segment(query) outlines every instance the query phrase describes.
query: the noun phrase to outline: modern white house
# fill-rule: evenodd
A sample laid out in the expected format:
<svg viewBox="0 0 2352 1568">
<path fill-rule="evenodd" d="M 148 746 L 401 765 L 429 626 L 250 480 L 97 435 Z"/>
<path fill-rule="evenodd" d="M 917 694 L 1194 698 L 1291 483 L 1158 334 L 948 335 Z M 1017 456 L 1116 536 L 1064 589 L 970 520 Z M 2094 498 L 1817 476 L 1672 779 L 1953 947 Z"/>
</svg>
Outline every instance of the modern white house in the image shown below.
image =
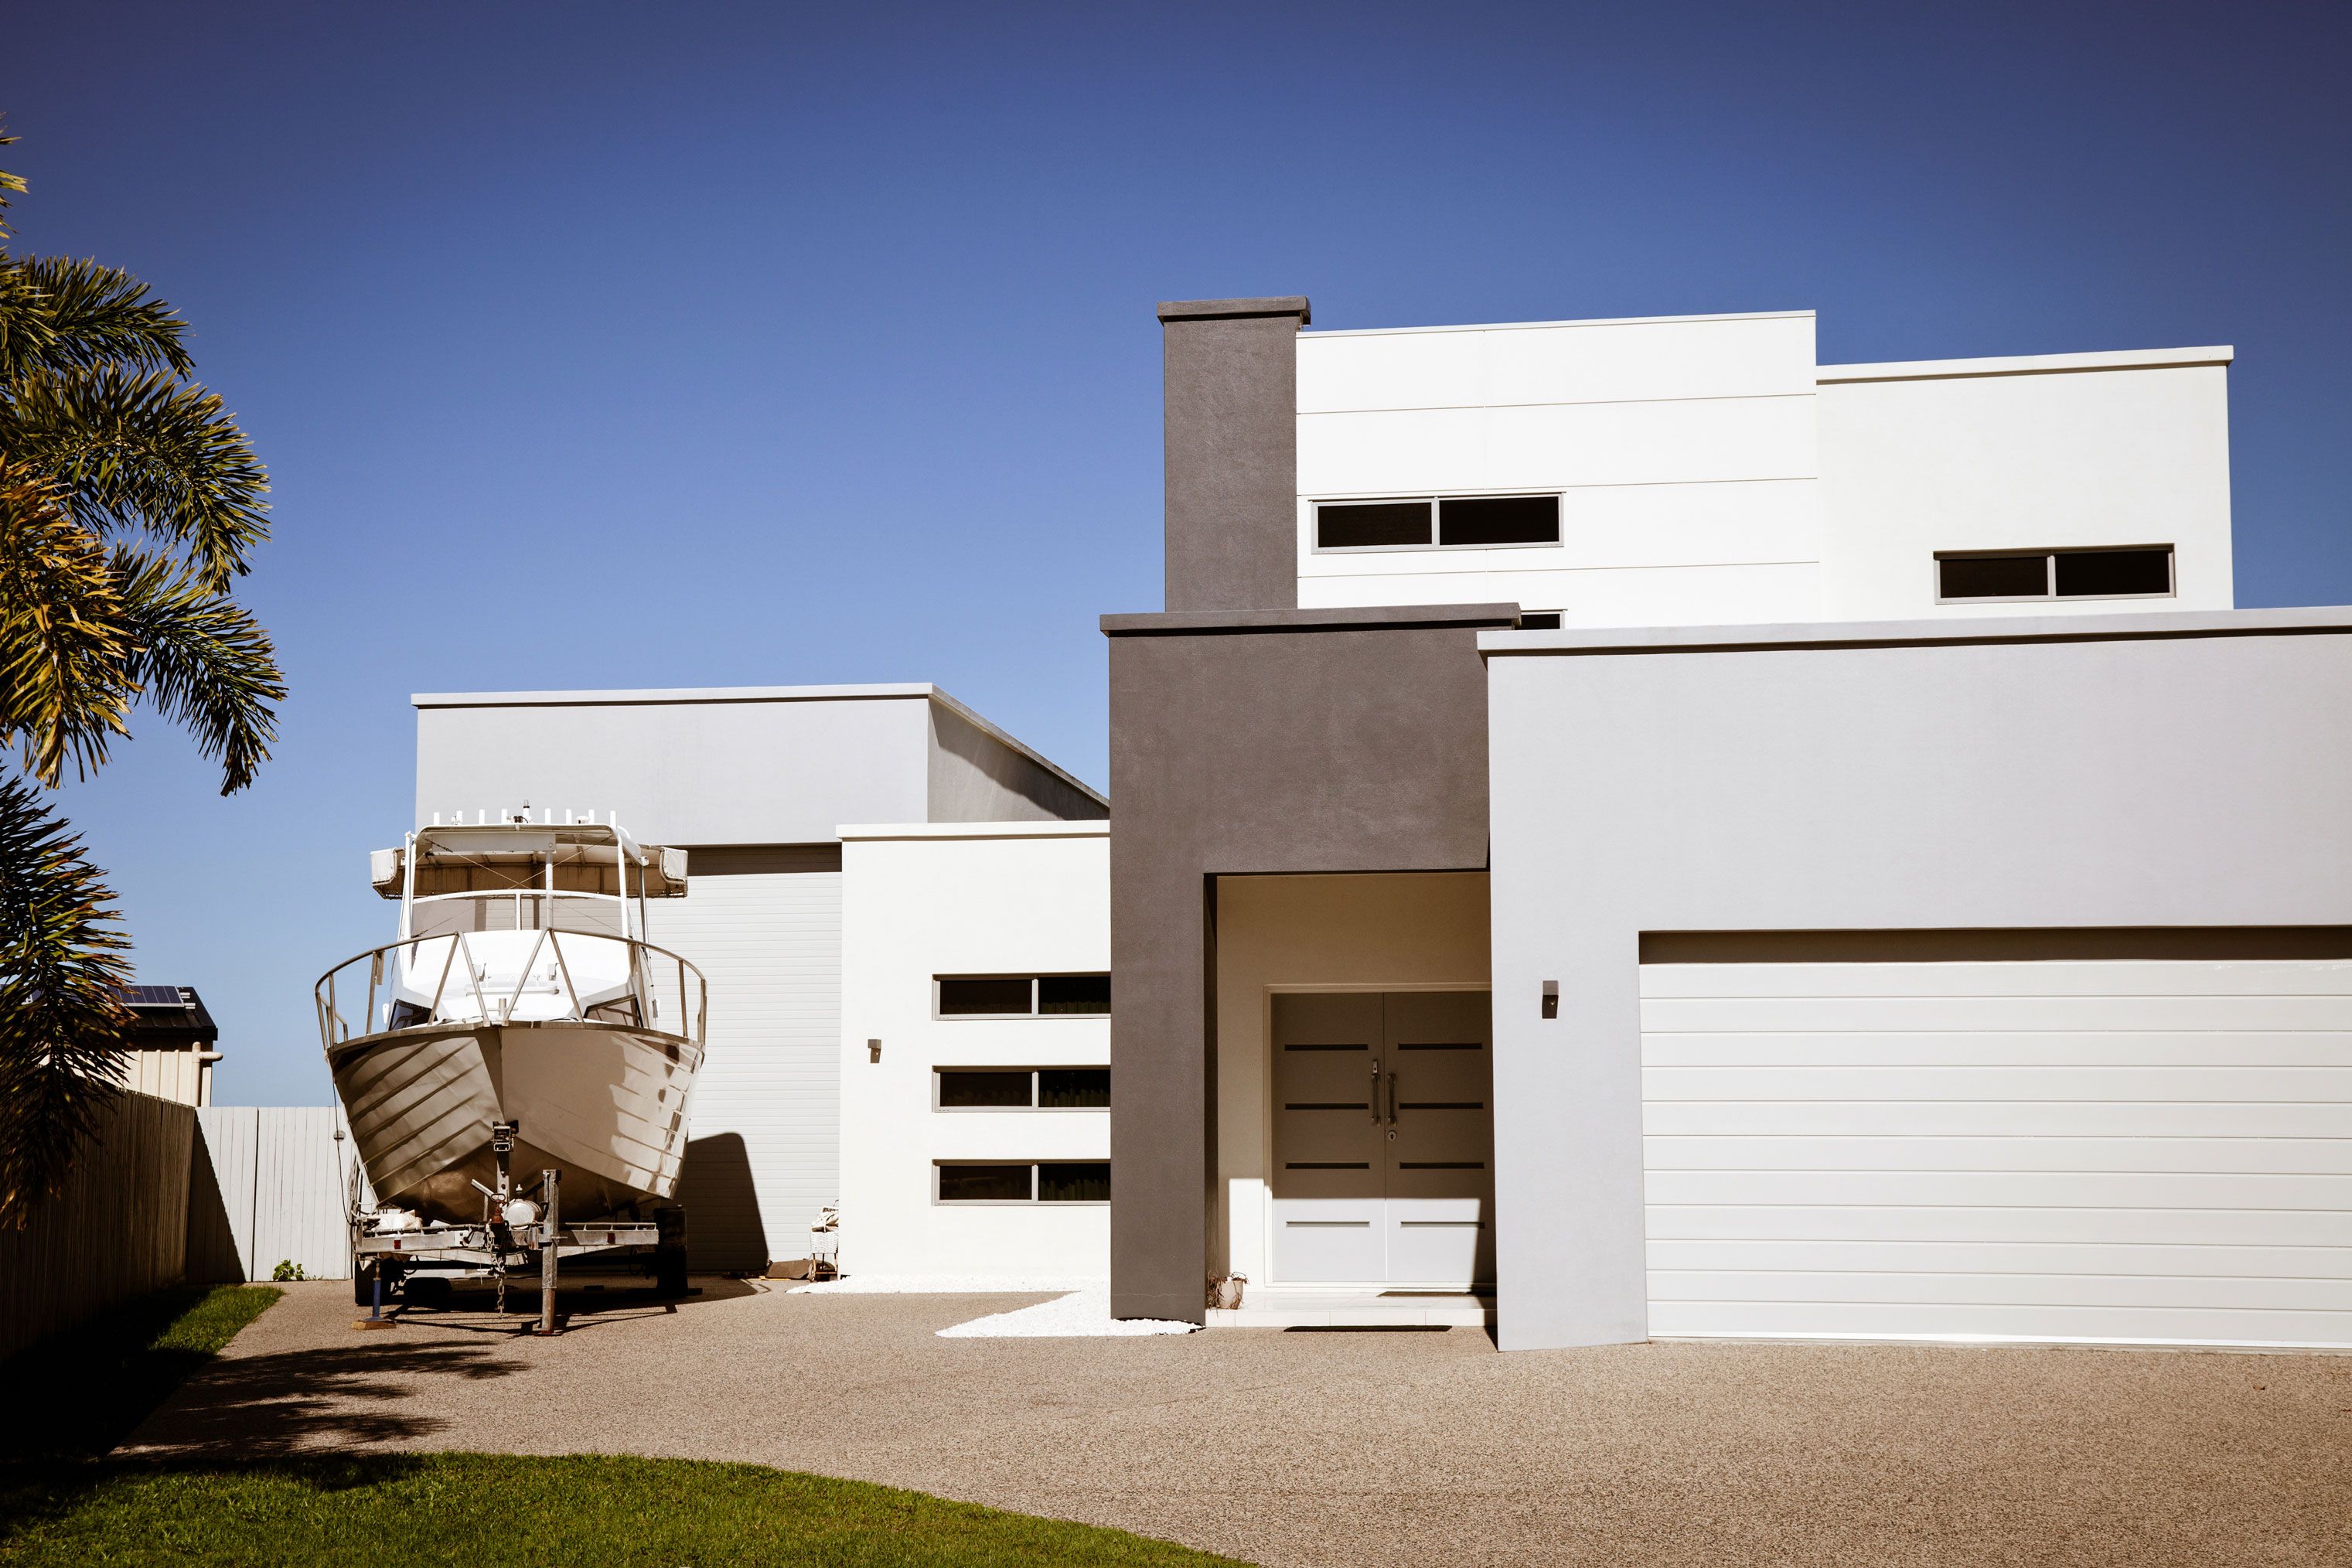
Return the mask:
<svg viewBox="0 0 2352 1568">
<path fill-rule="evenodd" d="M 1247 1274 L 1261 1321 L 1488 1299 L 1506 1349 L 1709 1334 L 2346 1345 L 2352 1336 L 2352 612 L 2231 609 L 2225 349 L 1822 367 L 1807 314 L 1312 333 L 1297 298 L 1164 305 L 1168 489 L 1165 611 L 1104 617 L 1111 652 L 1113 1310 L 1202 1320 L 1201 1275 Z"/>
<path fill-rule="evenodd" d="M 1020 1281 L 1108 1275 L 1117 1314 L 1219 1323 L 1490 1322 L 1507 1350 L 1693 1335 L 2352 1346 L 2352 611 L 2232 608 L 2226 347 L 1824 367 L 1809 312 L 1314 332 L 1303 298 L 1166 304 L 1166 606 L 1101 619 L 1109 647 L 1109 802 L 927 688 L 420 697 L 419 816 L 536 801 L 606 807 L 692 856 L 693 893 L 656 937 L 709 970 L 715 1002 L 688 1199 L 706 1266 L 796 1256 L 808 1216 L 836 1201 L 849 1271 Z M 1210 1311 L 1206 1281 L 1247 1277 L 1239 1311 Z"/>
</svg>

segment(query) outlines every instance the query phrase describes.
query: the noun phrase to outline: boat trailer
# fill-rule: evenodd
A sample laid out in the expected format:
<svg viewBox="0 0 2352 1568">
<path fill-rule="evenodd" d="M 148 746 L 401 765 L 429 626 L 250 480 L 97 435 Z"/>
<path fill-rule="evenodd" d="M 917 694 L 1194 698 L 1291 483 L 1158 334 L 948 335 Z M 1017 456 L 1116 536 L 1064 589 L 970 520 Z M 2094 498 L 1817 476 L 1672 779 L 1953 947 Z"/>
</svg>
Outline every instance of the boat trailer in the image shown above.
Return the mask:
<svg viewBox="0 0 2352 1568">
<path fill-rule="evenodd" d="M 529 1278 L 535 1261 L 541 1300 L 535 1336 L 557 1334 L 556 1300 L 561 1260 L 634 1252 L 656 1256 L 656 1288 L 667 1295 L 685 1294 L 682 1214 L 663 1210 L 655 1220 L 611 1217 L 565 1226 L 561 1219 L 560 1172 L 542 1170 L 537 1203 L 515 1190 L 509 1166 L 519 1122 L 492 1123 L 497 1185 L 472 1183 L 484 1197 L 484 1218 L 470 1226 L 429 1221 L 413 1229 L 371 1230 L 373 1216 L 352 1212 L 354 1286 L 365 1280 L 369 1315 L 353 1322 L 356 1329 L 389 1327 L 394 1321 L 382 1315 L 386 1274 L 442 1280 L 490 1279 L 495 1282 L 497 1310 L 503 1312 L 509 1278 Z"/>
</svg>

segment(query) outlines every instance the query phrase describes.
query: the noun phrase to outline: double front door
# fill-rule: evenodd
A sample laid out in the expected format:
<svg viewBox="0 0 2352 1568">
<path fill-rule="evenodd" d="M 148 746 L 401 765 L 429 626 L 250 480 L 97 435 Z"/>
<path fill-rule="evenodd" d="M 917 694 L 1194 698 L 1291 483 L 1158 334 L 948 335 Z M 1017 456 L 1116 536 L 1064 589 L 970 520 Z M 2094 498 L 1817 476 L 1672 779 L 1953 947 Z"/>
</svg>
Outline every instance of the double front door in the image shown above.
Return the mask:
<svg viewBox="0 0 2352 1568">
<path fill-rule="evenodd" d="M 1494 1278 L 1491 1005 L 1486 992 L 1277 994 L 1273 1011 L 1275 1276 L 1277 1283 L 1349 1283 L 1462 1289 Z"/>
</svg>

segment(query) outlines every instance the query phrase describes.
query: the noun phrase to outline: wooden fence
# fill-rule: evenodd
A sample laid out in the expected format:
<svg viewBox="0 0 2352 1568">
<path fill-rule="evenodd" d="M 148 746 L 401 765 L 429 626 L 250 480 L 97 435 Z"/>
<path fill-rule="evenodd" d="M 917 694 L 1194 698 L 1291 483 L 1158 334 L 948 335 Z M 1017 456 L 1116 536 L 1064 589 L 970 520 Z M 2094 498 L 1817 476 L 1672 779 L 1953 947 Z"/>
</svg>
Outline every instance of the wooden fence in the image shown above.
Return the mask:
<svg viewBox="0 0 2352 1568">
<path fill-rule="evenodd" d="M 338 1140 L 339 1112 L 325 1107 L 208 1108 L 195 1113 L 200 1130 L 189 1215 L 188 1273 L 193 1279 L 224 1282 L 269 1279 L 279 1262 L 292 1263 L 309 1279 L 350 1277 L 347 1215 L 354 1156 L 349 1139 Z"/>
<path fill-rule="evenodd" d="M 132 1297 L 178 1283 L 186 1276 L 189 1201 L 198 1114 L 192 1107 L 125 1092 L 104 1108 L 96 1136 L 77 1159 L 64 1191 L 41 1207 L 27 1230 L 0 1230 L 0 1358 Z"/>
</svg>

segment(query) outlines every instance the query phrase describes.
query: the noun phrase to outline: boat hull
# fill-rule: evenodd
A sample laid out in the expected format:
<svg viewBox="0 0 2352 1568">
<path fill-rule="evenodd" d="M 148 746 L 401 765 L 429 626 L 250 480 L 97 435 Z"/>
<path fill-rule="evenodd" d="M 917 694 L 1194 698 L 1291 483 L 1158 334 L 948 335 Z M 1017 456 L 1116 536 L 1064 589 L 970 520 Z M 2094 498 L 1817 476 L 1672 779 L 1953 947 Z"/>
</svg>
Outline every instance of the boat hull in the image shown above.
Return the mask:
<svg viewBox="0 0 2352 1568">
<path fill-rule="evenodd" d="M 629 1026 L 569 1021 L 494 1025 L 441 1024 L 386 1032 L 343 1041 L 330 1055 L 330 1065 L 359 1156 L 379 1204 L 412 1208 L 426 1219 L 463 1225 L 482 1218 L 484 1199 L 473 1184 L 497 1184 L 492 1123 L 511 1121 L 518 1128 L 509 1167 L 515 1190 L 535 1197 L 542 1169 L 561 1172 L 562 1214 L 572 1218 L 606 1215 L 674 1197 L 688 1136 L 688 1101 L 699 1051 L 686 1038 Z"/>
</svg>

